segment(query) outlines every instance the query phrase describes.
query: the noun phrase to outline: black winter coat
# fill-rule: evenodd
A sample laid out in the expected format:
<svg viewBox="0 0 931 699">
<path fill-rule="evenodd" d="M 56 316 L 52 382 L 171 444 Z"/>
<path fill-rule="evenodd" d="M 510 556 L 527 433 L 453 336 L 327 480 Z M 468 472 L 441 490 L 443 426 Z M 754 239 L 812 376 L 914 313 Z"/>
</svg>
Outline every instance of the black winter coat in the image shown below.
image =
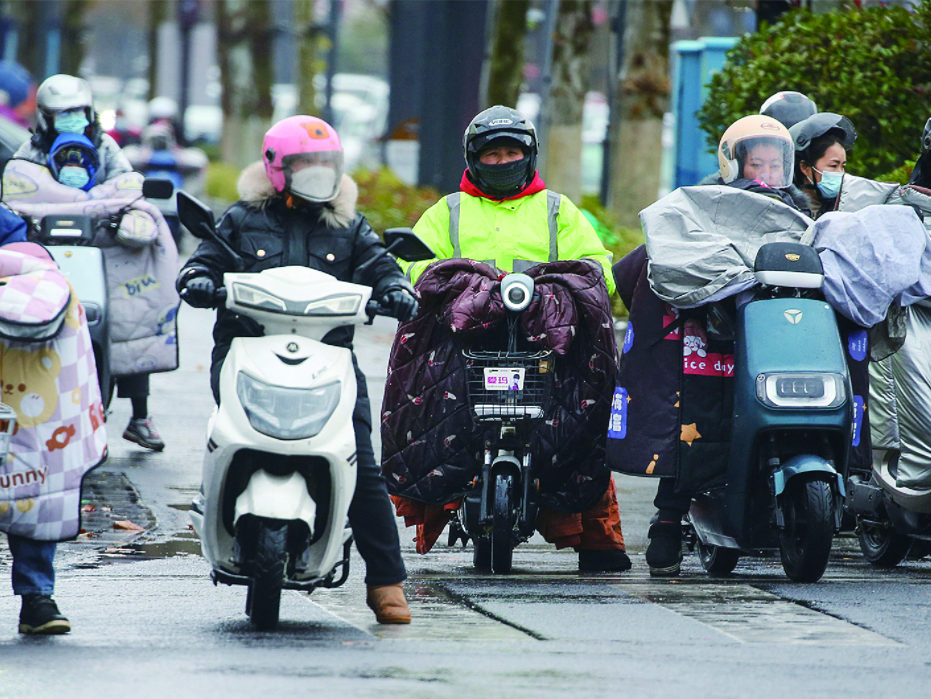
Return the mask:
<svg viewBox="0 0 931 699">
<path fill-rule="evenodd" d="M 306 266 L 332 275 L 339 280 L 367 285 L 373 287 L 373 298 L 379 299 L 392 288 L 412 289 L 394 258 L 384 253 L 384 244 L 363 216 L 355 211 L 357 189 L 351 180 L 344 176 L 340 196 L 330 205 L 308 205 L 292 208 L 271 187 L 261 163 L 256 163 L 244 171 L 239 183 L 239 193 L 245 199 L 230 206 L 218 225 L 218 233 L 244 260 L 243 272 L 257 272 L 272 268 L 296 265 Z M 233 270 L 229 257 L 217 241 L 203 240 L 179 274 L 177 285 L 180 291 L 187 281 L 196 276 L 209 275 L 218 287 L 222 285 L 224 272 Z M 255 321 L 220 306 L 213 332 L 215 345 L 211 360 L 215 368 L 224 360 L 233 338 L 243 336 L 262 336 L 263 328 Z M 331 331 L 322 339 L 326 344 L 352 349 L 354 326 L 344 326 Z M 359 270 L 362 266 L 382 254 L 379 258 Z M 365 390 L 360 387 L 360 399 Z"/>
</svg>

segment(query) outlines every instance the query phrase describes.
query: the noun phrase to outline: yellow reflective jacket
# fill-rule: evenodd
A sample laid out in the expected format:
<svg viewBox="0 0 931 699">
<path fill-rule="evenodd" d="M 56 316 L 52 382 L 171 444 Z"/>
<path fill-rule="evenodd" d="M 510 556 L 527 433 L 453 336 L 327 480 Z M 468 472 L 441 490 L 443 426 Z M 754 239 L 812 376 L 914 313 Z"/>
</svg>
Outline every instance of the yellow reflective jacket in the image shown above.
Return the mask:
<svg viewBox="0 0 931 699">
<path fill-rule="evenodd" d="M 605 249 L 592 226 L 575 205 L 565 196 L 549 190 L 543 190 L 527 196 L 503 201 L 497 201 L 458 192 L 446 196 L 425 212 L 413 228 L 416 233 L 435 253 L 438 259 L 465 258 L 486 262 L 506 272 L 522 272 L 540 263 L 559 260 L 590 259 L 601 266 L 609 295 L 616 291 L 611 269 L 612 255 Z M 413 283 L 434 260 L 400 263 Z"/>
</svg>

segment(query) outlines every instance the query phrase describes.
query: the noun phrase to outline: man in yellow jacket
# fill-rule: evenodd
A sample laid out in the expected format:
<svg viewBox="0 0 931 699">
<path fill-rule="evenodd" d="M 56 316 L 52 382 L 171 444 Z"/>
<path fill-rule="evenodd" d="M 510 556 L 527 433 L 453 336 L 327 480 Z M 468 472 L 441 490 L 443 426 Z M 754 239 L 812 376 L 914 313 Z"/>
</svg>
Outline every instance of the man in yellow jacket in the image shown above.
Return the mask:
<svg viewBox="0 0 931 699">
<path fill-rule="evenodd" d="M 465 132 L 463 142 L 467 167 L 460 182 L 460 191 L 446 196 L 424 213 L 413 229 L 436 253 L 438 259 L 467 258 L 488 263 L 504 272 L 520 272 L 547 261 L 584 259 L 601 268 L 609 295 L 615 290 L 610 257 L 590 223 L 567 197 L 547 189 L 535 169 L 538 147 L 534 126 L 516 110 L 496 105 L 476 115 Z M 546 540 L 561 548 L 572 546 L 579 552 L 579 566 L 582 571 L 624 571 L 631 565 L 625 551 L 613 478 L 602 500 L 584 513 L 563 513 L 541 507 L 536 526 Z M 413 283 L 433 261 L 429 260 L 402 265 Z"/>
</svg>

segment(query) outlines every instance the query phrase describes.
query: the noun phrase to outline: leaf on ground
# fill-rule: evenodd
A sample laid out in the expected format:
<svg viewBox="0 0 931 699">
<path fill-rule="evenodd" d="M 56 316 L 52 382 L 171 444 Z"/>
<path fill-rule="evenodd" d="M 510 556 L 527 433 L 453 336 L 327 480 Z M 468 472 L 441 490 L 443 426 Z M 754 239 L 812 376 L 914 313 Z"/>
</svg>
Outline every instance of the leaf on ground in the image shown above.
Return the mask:
<svg viewBox="0 0 931 699">
<path fill-rule="evenodd" d="M 96 507 L 92 504 L 84 504 L 81 509 L 81 511 L 85 513 L 92 512 L 96 511 Z"/>
<path fill-rule="evenodd" d="M 143 531 L 144 527 L 138 525 L 129 520 L 119 520 L 113 522 L 113 528 L 115 529 L 135 531 Z"/>
</svg>

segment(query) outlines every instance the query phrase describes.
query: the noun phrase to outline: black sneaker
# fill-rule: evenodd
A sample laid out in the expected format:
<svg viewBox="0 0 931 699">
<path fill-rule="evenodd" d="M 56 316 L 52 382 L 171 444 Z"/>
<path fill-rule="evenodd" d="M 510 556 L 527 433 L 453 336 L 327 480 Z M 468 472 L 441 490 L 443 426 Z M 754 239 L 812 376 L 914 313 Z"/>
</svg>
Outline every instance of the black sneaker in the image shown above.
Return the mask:
<svg viewBox="0 0 931 699">
<path fill-rule="evenodd" d="M 625 552 L 617 549 L 609 550 L 579 550 L 579 568 L 580 572 L 623 572 L 631 569 L 631 561 Z"/>
<path fill-rule="evenodd" d="M 658 577 L 671 577 L 679 575 L 682 556 L 682 526 L 680 522 L 664 521 L 660 520 L 651 525 L 647 535 L 650 540 L 645 556 L 646 561 L 649 566 L 651 576 Z"/>
<path fill-rule="evenodd" d="M 22 596 L 22 604 L 19 622 L 19 632 L 24 634 L 47 635 L 68 633 L 72 629 L 69 620 L 61 614 L 54 600 L 49 595 L 34 594 Z"/>
<path fill-rule="evenodd" d="M 124 439 L 156 452 L 161 452 L 165 447 L 165 443 L 156 432 L 151 418 L 132 418 L 122 436 Z"/>
</svg>

